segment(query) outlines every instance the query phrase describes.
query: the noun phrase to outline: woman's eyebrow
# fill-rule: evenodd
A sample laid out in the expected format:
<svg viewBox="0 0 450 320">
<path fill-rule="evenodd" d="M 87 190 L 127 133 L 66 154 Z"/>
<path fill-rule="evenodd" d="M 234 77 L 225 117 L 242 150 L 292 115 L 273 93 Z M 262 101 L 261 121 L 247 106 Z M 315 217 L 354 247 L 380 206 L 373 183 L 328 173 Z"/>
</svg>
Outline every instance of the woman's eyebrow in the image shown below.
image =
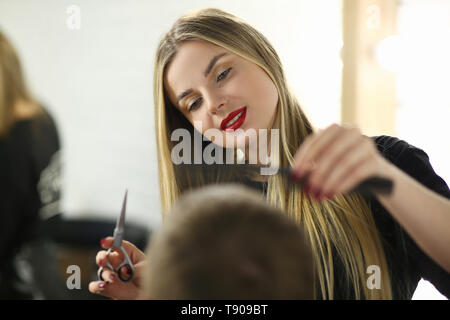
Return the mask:
<svg viewBox="0 0 450 320">
<path fill-rule="evenodd" d="M 218 60 L 224 56 L 228 55 L 229 54 L 225 52 L 215 56 L 216 57 L 213 57 L 208 65 L 208 66 L 204 72 L 204 74 L 205 78 L 206 78 Z"/>
<path fill-rule="evenodd" d="M 213 57 L 210 61 L 207 67 L 204 72 L 204 74 L 205 78 L 206 78 L 213 68 L 219 59 L 229 54 L 226 52 L 224 52 Z M 186 90 L 178 96 L 177 101 L 178 104 L 180 101 L 181 100 L 188 95 L 193 91 L 192 89 L 188 89 Z"/>
</svg>

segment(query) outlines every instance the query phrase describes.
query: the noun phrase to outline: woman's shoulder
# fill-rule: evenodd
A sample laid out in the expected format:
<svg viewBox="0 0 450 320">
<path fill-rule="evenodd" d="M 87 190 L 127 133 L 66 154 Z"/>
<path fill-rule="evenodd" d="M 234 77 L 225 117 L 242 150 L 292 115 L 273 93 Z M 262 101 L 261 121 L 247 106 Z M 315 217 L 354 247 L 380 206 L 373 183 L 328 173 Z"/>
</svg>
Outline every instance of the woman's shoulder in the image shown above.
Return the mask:
<svg viewBox="0 0 450 320">
<path fill-rule="evenodd" d="M 415 148 L 415 147 L 411 145 L 407 142 L 396 137 L 385 135 L 378 136 L 372 136 L 371 138 L 374 142 L 379 152 L 385 157 L 394 162 L 399 159 L 402 154 L 409 149 Z M 421 149 L 416 148 L 417 150 Z"/>
<path fill-rule="evenodd" d="M 60 142 L 58 129 L 55 121 L 51 114 L 45 106 L 38 103 L 34 108 L 32 113 L 30 110 L 22 114 L 22 117 L 17 118 L 16 122 L 13 126 L 7 140 L 7 144 L 16 149 L 20 147 L 23 152 L 29 155 L 29 157 L 40 163 L 47 164 L 48 158 L 60 150 Z"/>
<path fill-rule="evenodd" d="M 374 141 L 380 153 L 388 160 L 400 169 L 419 182 L 428 188 L 450 199 L 450 191 L 446 183 L 435 171 L 430 162 L 428 154 L 422 149 L 396 137 L 382 135 L 371 137 Z"/>
</svg>

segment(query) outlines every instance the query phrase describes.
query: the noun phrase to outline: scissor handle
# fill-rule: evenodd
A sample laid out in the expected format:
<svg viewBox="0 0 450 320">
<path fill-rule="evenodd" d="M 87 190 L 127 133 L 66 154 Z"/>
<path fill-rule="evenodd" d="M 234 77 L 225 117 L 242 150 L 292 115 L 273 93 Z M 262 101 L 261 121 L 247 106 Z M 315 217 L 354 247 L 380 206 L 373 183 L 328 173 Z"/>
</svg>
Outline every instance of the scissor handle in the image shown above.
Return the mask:
<svg viewBox="0 0 450 320">
<path fill-rule="evenodd" d="M 111 270 L 115 272 L 118 276 L 119 279 L 123 282 L 128 282 L 133 278 L 134 274 L 134 267 L 127 253 L 124 248 L 122 246 L 115 248 L 115 247 L 107 249 L 106 260 L 106 267 Z M 122 252 L 124 256 L 124 260 L 119 266 L 117 269 L 114 269 L 109 260 L 109 254 L 115 250 L 113 249 L 120 249 Z M 98 271 L 98 279 L 102 281 L 104 281 L 103 277 L 102 279 L 102 274 L 105 269 L 105 267 L 100 267 Z M 126 267 L 127 267 L 129 272 L 125 272 L 123 273 L 128 276 L 122 276 L 121 270 Z"/>
<path fill-rule="evenodd" d="M 134 274 L 134 268 L 132 263 L 127 253 L 124 248 L 121 246 L 119 247 L 122 252 L 124 256 L 124 260 L 121 265 L 117 268 L 116 272 L 119 278 L 122 282 L 127 282 L 131 280 L 133 278 Z M 123 273 L 128 276 L 124 277 L 123 278 L 121 271 L 123 267 L 128 267 L 129 272 L 125 272 Z"/>
</svg>

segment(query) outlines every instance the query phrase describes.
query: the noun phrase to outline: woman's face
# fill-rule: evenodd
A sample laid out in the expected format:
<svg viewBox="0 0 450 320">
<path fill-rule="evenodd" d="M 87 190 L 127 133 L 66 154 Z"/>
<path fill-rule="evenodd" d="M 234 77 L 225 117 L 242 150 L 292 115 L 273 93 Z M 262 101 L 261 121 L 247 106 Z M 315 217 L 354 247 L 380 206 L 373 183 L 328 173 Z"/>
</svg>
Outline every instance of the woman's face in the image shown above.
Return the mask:
<svg viewBox="0 0 450 320">
<path fill-rule="evenodd" d="M 223 48 L 204 41 L 188 41 L 180 45 L 178 52 L 166 71 L 164 82 L 170 101 L 193 125 L 200 132 L 207 138 L 220 146 L 243 148 L 249 142 L 243 131 L 254 129 L 257 134 L 259 129 L 270 129 L 272 125 L 278 100 L 278 94 L 274 84 L 264 70 L 255 64 L 234 54 Z M 223 139 L 214 139 L 219 131 Z M 212 130 L 206 131 L 213 128 L 218 130 Z"/>
</svg>

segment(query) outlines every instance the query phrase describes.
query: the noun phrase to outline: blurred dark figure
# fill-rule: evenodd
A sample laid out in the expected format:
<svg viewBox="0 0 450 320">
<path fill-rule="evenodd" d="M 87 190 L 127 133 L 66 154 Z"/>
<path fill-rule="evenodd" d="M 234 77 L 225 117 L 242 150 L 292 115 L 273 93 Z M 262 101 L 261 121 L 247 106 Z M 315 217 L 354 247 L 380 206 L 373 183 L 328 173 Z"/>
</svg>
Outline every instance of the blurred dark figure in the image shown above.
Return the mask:
<svg viewBox="0 0 450 320">
<path fill-rule="evenodd" d="M 60 145 L 57 129 L 51 116 L 30 94 L 26 86 L 19 59 L 13 47 L 6 37 L 0 31 L 0 299 L 25 299 L 48 298 L 39 293 L 39 282 L 49 280 L 37 273 L 36 269 L 46 269 L 47 277 L 55 276 L 56 266 L 48 255 L 45 239 L 45 226 L 58 220 L 59 216 L 60 182 Z"/>
</svg>

